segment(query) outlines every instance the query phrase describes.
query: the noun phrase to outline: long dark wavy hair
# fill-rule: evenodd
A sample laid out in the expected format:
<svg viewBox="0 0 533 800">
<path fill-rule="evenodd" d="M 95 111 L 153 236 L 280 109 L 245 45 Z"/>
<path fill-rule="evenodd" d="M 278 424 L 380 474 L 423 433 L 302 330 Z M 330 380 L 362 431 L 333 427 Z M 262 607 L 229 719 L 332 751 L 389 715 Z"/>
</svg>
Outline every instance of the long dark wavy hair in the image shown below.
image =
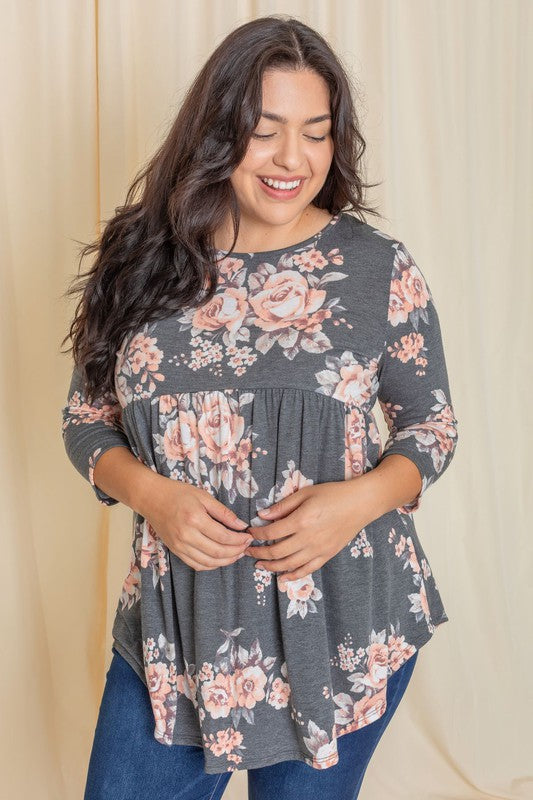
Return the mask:
<svg viewBox="0 0 533 800">
<path fill-rule="evenodd" d="M 117 207 L 96 242 L 82 246 L 78 272 L 63 297 L 81 293 L 69 331 L 60 344 L 71 338 L 74 361 L 83 374 L 86 397 L 91 404 L 96 397 L 115 392 L 114 375 L 116 356 L 125 335 L 145 323 L 166 317 L 184 308 L 210 301 L 216 291 L 218 278 L 214 234 L 230 213 L 234 229 L 233 251 L 239 230 L 239 206 L 229 177 L 242 160 L 262 111 L 262 80 L 265 69 L 299 70 L 309 68 L 321 76 L 329 87 L 334 152 L 328 176 L 312 203 L 333 215 L 342 210 L 353 212 L 364 221 L 364 212 L 381 216 L 377 210 L 363 205 L 364 190 L 379 184 L 362 183 L 361 161 L 366 145 L 360 130 L 354 102 L 355 91 L 340 60 L 323 37 L 298 19 L 274 14 L 242 24 L 225 37 L 196 76 L 162 145 L 132 181 L 123 206 Z M 80 274 L 82 258 L 96 252 L 93 267 Z M 133 198 L 144 181 L 139 200 Z"/>
</svg>

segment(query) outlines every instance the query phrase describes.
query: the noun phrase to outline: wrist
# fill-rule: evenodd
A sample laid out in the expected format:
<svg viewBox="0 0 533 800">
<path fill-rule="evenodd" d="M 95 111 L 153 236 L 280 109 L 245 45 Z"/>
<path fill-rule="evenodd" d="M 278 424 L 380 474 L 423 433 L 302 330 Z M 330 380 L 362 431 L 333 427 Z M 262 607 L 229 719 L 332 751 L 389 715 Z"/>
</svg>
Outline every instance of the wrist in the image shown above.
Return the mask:
<svg viewBox="0 0 533 800">
<path fill-rule="evenodd" d="M 156 484 L 158 484 L 163 476 L 139 461 L 136 469 L 129 484 L 129 495 L 126 502 L 128 506 L 145 518 L 150 515 L 157 492 Z"/>
<path fill-rule="evenodd" d="M 342 483 L 343 488 L 347 497 L 347 502 L 353 504 L 354 511 L 357 515 L 358 519 L 362 519 L 361 528 L 369 524 L 389 510 L 386 504 L 386 496 L 381 478 L 378 472 L 374 469 L 362 474 L 362 475 L 349 479 Z"/>
<path fill-rule="evenodd" d="M 377 465 L 367 472 L 351 480 L 357 481 L 357 489 L 353 493 L 354 499 L 358 507 L 358 513 L 363 515 L 366 525 L 384 514 L 412 502 L 414 498 L 418 497 L 421 490 L 422 482 L 421 474 L 415 463 L 409 458 L 401 454 L 391 454 L 381 459 Z"/>
</svg>

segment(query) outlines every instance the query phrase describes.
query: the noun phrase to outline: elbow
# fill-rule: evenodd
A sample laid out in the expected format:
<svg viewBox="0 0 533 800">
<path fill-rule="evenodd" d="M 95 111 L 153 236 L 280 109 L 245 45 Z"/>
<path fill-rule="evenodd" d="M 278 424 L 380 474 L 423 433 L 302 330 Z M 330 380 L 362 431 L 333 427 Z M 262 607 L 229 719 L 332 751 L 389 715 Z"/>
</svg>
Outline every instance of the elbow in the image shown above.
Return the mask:
<svg viewBox="0 0 533 800">
<path fill-rule="evenodd" d="M 419 493 L 413 501 L 401 507 L 400 512 L 411 513 L 420 507 L 421 499 L 428 487 L 434 484 L 447 469 L 454 457 L 459 437 L 458 430 L 458 422 L 452 412 L 450 416 L 438 419 L 436 414 L 432 419 L 397 430 L 390 440 L 386 449 L 390 452 L 399 452 L 411 458 L 418 467 L 422 477 L 422 487 Z"/>
<path fill-rule="evenodd" d="M 65 452 L 69 460 L 74 463 L 72 440 L 70 434 L 71 430 L 70 425 L 70 419 L 63 417 L 63 422 L 61 428 L 61 436 Z"/>
<path fill-rule="evenodd" d="M 421 433 L 422 440 L 419 444 L 420 448 L 426 451 L 430 457 L 431 466 L 429 470 L 428 478 L 432 483 L 436 480 L 444 473 L 451 463 L 455 455 L 459 438 L 458 431 L 458 424 L 457 420 L 454 416 L 452 419 L 444 420 L 434 420 Z"/>
</svg>

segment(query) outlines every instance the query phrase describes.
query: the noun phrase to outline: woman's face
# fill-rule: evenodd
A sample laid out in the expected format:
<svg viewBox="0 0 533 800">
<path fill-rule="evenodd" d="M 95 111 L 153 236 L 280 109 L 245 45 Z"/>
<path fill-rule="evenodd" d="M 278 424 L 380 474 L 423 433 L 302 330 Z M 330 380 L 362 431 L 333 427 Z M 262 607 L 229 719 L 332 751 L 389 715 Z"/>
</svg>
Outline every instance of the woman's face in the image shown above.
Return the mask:
<svg viewBox="0 0 533 800">
<path fill-rule="evenodd" d="M 252 135 L 245 157 L 234 171 L 231 180 L 243 218 L 252 223 L 268 225 L 282 225 L 298 220 L 301 214 L 315 197 L 325 182 L 332 160 L 334 147 L 331 132 L 330 100 L 328 86 L 318 74 L 308 69 L 294 72 L 275 69 L 264 71 L 262 90 L 262 116 Z M 270 188 L 262 183 L 262 178 L 290 181 L 299 180 L 299 186 L 293 190 Z"/>
</svg>

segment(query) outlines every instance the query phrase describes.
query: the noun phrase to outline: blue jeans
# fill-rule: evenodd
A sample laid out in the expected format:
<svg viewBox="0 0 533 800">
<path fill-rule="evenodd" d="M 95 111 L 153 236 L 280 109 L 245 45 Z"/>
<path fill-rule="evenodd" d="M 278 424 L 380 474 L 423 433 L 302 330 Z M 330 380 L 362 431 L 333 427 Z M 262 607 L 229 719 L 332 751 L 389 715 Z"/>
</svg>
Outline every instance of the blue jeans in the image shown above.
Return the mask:
<svg viewBox="0 0 533 800">
<path fill-rule="evenodd" d="M 107 675 L 99 712 L 89 764 L 84 800 L 220 800 L 233 772 L 211 774 L 204 771 L 203 749 L 199 746 L 181 745 L 164 746 L 154 738 L 152 709 L 146 686 L 124 658 L 112 647 L 113 656 Z M 418 650 L 387 680 L 387 708 L 381 718 L 354 732 L 340 736 L 337 741 L 339 760 L 337 764 L 324 770 L 318 770 L 298 760 L 289 760 L 247 771 L 249 800 L 271 800 L 275 797 L 285 800 L 322 800 L 327 797 L 334 797 L 338 800 L 354 800 L 358 796 L 366 768 L 377 744 L 404 694 L 418 656 Z"/>
</svg>

